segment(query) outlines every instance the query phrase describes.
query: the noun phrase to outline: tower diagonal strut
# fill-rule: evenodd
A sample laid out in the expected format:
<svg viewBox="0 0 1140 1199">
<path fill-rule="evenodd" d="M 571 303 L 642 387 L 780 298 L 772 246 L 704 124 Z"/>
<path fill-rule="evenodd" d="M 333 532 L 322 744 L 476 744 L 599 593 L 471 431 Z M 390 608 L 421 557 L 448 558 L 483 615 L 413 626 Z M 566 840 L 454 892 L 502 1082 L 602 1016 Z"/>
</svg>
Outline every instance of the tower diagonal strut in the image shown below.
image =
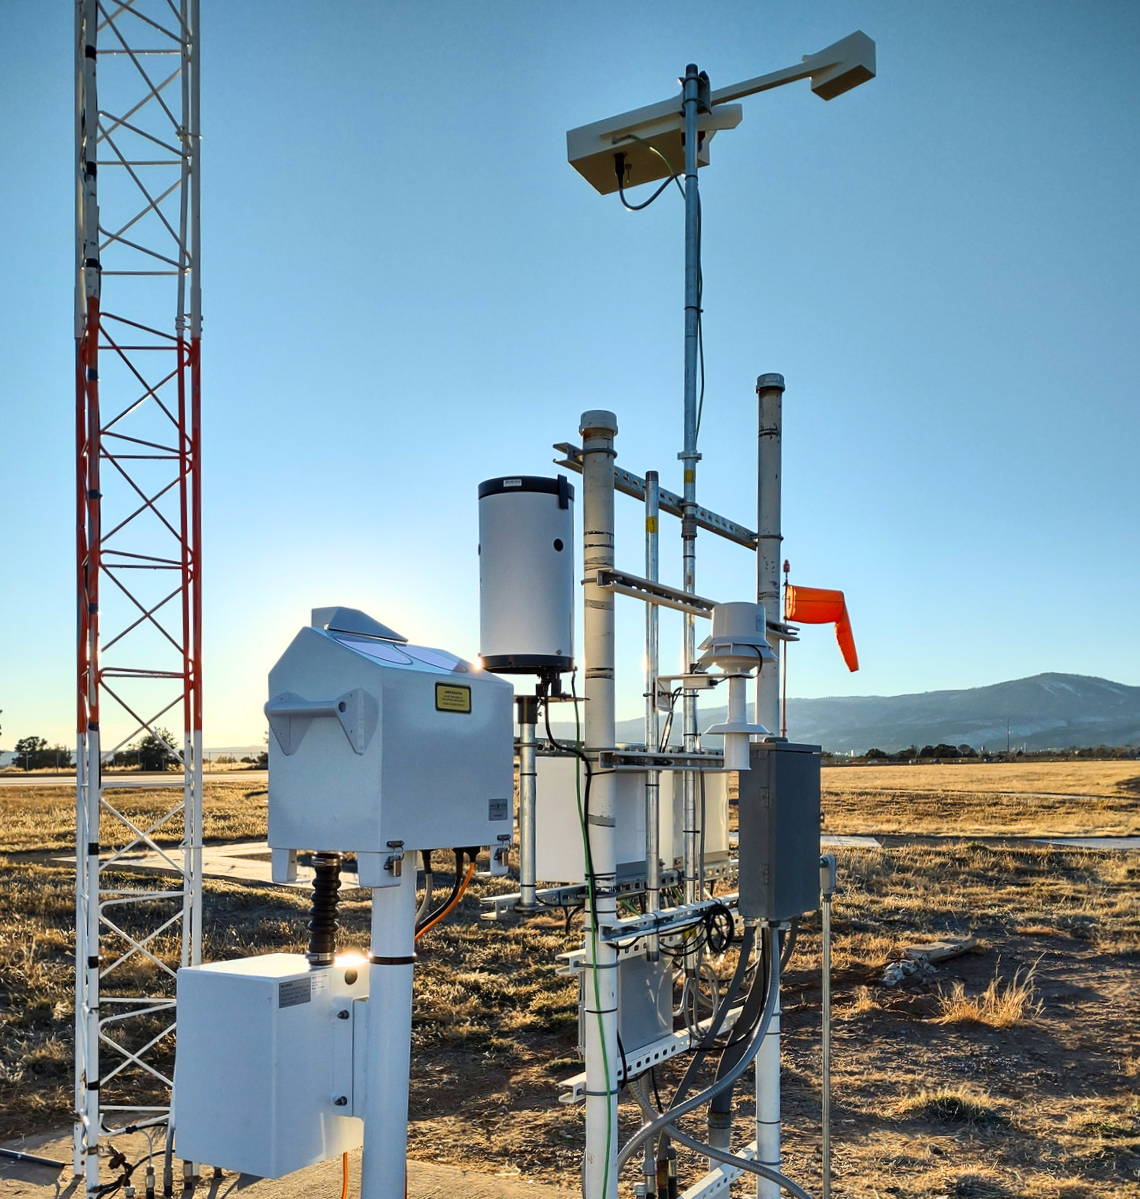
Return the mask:
<svg viewBox="0 0 1140 1199">
<path fill-rule="evenodd" d="M 76 196 L 75 324 L 77 573 L 76 939 L 74 1172 L 84 1177 L 89 1196 L 100 1183 L 100 1148 L 128 1128 L 162 1125 L 169 1118 L 175 1026 L 174 979 L 177 967 L 201 961 L 202 733 L 201 604 L 199 35 L 198 0 L 75 0 Z M 109 769 L 140 762 L 134 739 L 167 756 L 170 787 L 155 787 Z M 161 873 L 131 873 L 131 858 L 141 852 L 157 853 L 165 868 Z"/>
</svg>

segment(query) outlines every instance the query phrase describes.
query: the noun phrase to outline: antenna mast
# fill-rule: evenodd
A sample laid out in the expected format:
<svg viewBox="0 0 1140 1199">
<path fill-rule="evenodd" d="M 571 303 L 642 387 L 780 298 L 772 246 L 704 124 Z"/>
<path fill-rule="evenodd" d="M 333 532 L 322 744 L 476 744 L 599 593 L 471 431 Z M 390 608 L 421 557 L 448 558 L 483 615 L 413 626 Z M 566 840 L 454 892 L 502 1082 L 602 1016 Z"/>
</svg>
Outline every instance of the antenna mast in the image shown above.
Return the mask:
<svg viewBox="0 0 1140 1199">
<path fill-rule="evenodd" d="M 176 969 L 201 960 L 201 603 L 199 97 L 198 0 L 76 0 L 76 113 L 77 769 L 76 995 L 74 1168 L 91 1192 L 99 1183 L 99 1144 L 131 1127 L 164 1124 L 169 1115 Z M 103 778 L 103 767 L 141 737 L 160 752 L 166 727 L 174 728 L 169 784 L 124 775 Z M 144 853 L 161 866 L 160 873 L 123 873 L 127 860 Z"/>
</svg>

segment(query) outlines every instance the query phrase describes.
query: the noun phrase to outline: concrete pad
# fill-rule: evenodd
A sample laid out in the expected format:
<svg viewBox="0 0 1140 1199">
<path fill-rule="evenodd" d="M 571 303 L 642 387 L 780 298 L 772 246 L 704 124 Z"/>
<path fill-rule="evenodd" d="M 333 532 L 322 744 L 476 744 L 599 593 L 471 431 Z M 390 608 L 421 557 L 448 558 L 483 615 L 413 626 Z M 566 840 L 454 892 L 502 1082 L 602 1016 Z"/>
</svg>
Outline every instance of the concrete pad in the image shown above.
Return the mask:
<svg viewBox="0 0 1140 1199">
<path fill-rule="evenodd" d="M 519 1176 L 498 1176 L 447 1164 L 409 1161 L 407 1199 L 551 1199 L 565 1199 L 578 1193 L 527 1181 Z M 193 1192 L 200 1199 L 288 1199 L 338 1199 L 341 1183 L 341 1164 L 338 1158 L 297 1172 L 279 1180 L 261 1179 L 227 1172 L 217 1177 L 208 1167 Z M 83 1199 L 83 1184 L 71 1176 L 70 1165 L 60 1174 L 51 1169 L 0 1159 L 0 1199 Z M 70 1163 L 71 1147 L 70 1133 L 28 1138 L 6 1147 Z M 350 1197 L 359 1196 L 360 1151 L 350 1154 Z M 139 1137 L 115 1140 L 131 1160 L 146 1147 Z M 141 1167 L 133 1179 L 142 1195 L 144 1179 Z M 182 1194 L 180 1184 L 176 1182 L 176 1194 Z"/>
<path fill-rule="evenodd" d="M 1099 850 L 1113 850 L 1117 851 L 1140 850 L 1140 836 L 1123 836 L 1082 837 L 1064 836 L 1034 839 L 1035 843 L 1046 844 L 1060 848 L 1077 848 Z"/>
<path fill-rule="evenodd" d="M 880 840 L 874 836 L 860 835 L 837 835 L 823 834 L 821 838 L 821 847 L 828 848 L 882 848 Z"/>
<path fill-rule="evenodd" d="M 265 841 L 246 841 L 203 847 L 203 877 L 271 885 L 271 851 Z M 146 873 L 175 873 L 170 863 L 162 854 L 151 851 L 138 851 L 117 860 L 116 866 L 121 869 Z M 275 884 L 307 891 L 312 888 L 313 868 L 299 864 L 297 882 L 287 884 Z M 359 889 L 349 881 L 356 876 L 346 871 L 342 877 L 341 896 L 348 895 Z M 76 859 L 71 855 L 51 859 L 58 862 L 73 865 Z M 180 851 L 175 847 L 166 851 L 174 861 L 178 861 Z"/>
<path fill-rule="evenodd" d="M 950 937 L 940 940 L 906 947 L 903 952 L 905 957 L 915 961 L 933 963 L 943 961 L 960 955 L 975 947 L 977 940 L 973 935 L 964 937 Z"/>
</svg>

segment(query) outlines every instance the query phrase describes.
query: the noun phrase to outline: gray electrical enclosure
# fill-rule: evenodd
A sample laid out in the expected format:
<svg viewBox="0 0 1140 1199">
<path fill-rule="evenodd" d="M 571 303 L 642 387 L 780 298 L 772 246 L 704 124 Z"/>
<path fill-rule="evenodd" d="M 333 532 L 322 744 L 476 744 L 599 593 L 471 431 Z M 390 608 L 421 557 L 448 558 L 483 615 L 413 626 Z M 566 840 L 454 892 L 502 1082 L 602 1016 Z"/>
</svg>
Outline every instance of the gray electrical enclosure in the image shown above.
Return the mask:
<svg viewBox="0 0 1140 1199">
<path fill-rule="evenodd" d="M 737 799 L 739 815 L 739 910 L 742 917 L 780 922 L 819 908 L 820 809 L 820 747 L 774 741 L 750 745 L 751 769 L 729 777 L 729 799 Z"/>
</svg>

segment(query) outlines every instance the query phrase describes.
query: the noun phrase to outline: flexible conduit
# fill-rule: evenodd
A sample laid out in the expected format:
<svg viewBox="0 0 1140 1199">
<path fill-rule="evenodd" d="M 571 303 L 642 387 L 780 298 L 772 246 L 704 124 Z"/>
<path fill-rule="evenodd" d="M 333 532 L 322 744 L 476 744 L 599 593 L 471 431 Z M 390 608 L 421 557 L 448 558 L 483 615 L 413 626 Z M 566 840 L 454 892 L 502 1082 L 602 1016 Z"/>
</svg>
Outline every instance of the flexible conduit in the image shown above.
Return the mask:
<svg viewBox="0 0 1140 1199">
<path fill-rule="evenodd" d="M 744 1055 L 723 1077 L 689 1099 L 673 1105 L 664 1113 L 657 1115 L 641 1128 L 624 1146 L 618 1156 L 619 1169 L 646 1139 L 669 1129 L 671 1134 L 684 1143 L 684 1139 L 673 1126 L 674 1122 L 707 1102 L 742 1075 L 758 1052 L 771 1020 L 779 994 L 780 955 L 777 930 L 771 926 L 764 930 L 768 943 L 769 981 L 766 1001 L 760 1020 Z"/>
</svg>

